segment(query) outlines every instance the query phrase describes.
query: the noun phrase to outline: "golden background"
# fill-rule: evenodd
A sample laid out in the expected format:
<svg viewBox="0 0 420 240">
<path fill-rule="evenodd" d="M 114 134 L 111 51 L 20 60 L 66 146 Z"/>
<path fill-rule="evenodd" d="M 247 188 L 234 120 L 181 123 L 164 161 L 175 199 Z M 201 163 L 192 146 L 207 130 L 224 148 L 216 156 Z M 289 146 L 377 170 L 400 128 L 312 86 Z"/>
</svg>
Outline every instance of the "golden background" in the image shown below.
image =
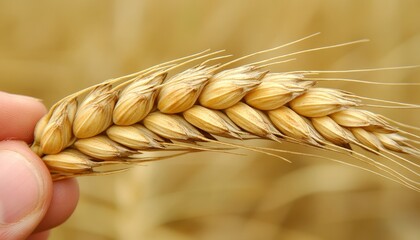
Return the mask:
<svg viewBox="0 0 420 240">
<path fill-rule="evenodd" d="M 47 107 L 66 95 L 109 78 L 124 75 L 161 62 L 208 49 L 225 49 L 230 53 L 239 56 L 282 44 L 316 32 L 323 32 L 320 36 L 278 52 L 278 54 L 366 38 L 371 39 L 369 43 L 301 55 L 295 62 L 273 66 L 275 71 L 352 69 L 420 64 L 420 0 L 374 0 L 368 1 L 310 0 L 280 1 L 258 0 L 208 1 L 132 0 L 14 1 L 0 0 L 0 90 L 33 96 L 44 100 Z M 241 156 L 201 153 L 182 158 L 148 164 L 121 174 L 109 176 L 80 178 L 81 196 L 77 210 L 67 222 L 52 232 L 51 239 L 170 239 L 179 240 L 202 239 L 289 239 L 296 240 L 341 239 L 415 239 L 420 235 L 420 199 L 418 193 L 370 173 L 339 164 L 321 160 L 292 156 L 293 165 L 259 154 L 251 153 Z M 332 86 L 366 96 L 419 104 L 418 87 L 391 87 L 333 82 Z M 419 82 L 420 69 L 333 75 L 337 76 L 387 82 Z M 419 126 L 418 110 L 377 110 L 398 120 Z M 288 147 L 305 151 L 296 146 Z"/>
</svg>

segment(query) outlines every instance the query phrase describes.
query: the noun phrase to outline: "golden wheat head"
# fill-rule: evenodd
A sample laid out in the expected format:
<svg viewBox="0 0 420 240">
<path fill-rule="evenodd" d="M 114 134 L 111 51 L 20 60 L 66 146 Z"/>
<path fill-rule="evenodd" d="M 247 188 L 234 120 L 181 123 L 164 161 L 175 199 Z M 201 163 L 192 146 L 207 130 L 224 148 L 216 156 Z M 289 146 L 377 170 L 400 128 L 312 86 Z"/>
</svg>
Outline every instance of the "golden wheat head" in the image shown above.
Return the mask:
<svg viewBox="0 0 420 240">
<path fill-rule="evenodd" d="M 302 153 L 286 152 L 304 155 L 303 150 L 310 147 L 351 155 L 355 159 L 374 167 L 371 171 L 419 191 L 418 165 L 415 161 L 419 158 L 418 137 L 414 132 L 419 128 L 407 126 L 412 131 L 396 128 L 404 126 L 372 112 L 362 109 L 364 98 L 342 90 L 316 87 L 317 79 L 309 77 L 316 72 L 272 72 L 267 69 L 275 60 L 304 52 L 339 46 L 337 45 L 302 51 L 235 67 L 229 67 L 240 60 L 289 45 L 282 46 L 253 54 L 222 64 L 210 64 L 211 61 L 220 60 L 228 56 L 213 57 L 221 52 L 203 52 L 155 66 L 127 76 L 109 80 L 71 95 L 56 103 L 37 125 L 32 150 L 43 158 L 54 179 L 59 179 L 83 175 L 97 175 L 120 170 L 136 163 L 158 160 L 196 151 L 228 151 L 233 148 L 241 148 L 273 155 L 283 159 L 280 153 L 285 152 L 278 149 L 247 146 L 247 139 L 266 139 L 277 142 L 290 142 L 302 145 Z M 353 145 L 375 154 L 379 158 L 398 164 L 398 169 L 352 149 Z M 174 74 L 176 68 L 202 60 L 199 64 Z M 417 105 L 397 103 L 401 107 L 419 108 Z M 121 166 L 118 168 L 102 168 L 107 166 Z"/>
</svg>

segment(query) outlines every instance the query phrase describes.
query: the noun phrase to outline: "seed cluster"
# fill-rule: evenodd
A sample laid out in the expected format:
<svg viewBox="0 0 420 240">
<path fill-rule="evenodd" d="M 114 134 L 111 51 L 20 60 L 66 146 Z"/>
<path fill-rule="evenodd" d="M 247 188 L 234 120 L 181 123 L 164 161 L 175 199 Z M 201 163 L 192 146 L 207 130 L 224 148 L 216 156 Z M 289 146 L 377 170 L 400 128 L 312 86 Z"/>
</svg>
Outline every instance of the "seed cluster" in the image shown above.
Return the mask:
<svg viewBox="0 0 420 240">
<path fill-rule="evenodd" d="M 209 66 L 202 64 L 169 77 L 173 64 L 156 67 L 130 77 L 118 84 L 113 80 L 104 82 L 82 92 L 71 95 L 54 105 L 46 116 L 40 120 L 35 131 L 35 140 L 31 148 L 42 157 L 56 179 L 82 175 L 105 173 L 110 170 L 97 170 L 102 166 L 117 164 L 127 164 L 160 159 L 175 155 L 161 156 L 161 152 L 212 150 L 199 144 L 207 142 L 224 142 L 223 138 L 243 140 L 251 138 L 269 139 L 277 142 L 286 141 L 329 149 L 332 145 L 344 149 L 351 149 L 351 145 L 357 145 L 375 153 L 392 151 L 419 156 L 418 149 L 408 144 L 408 139 L 403 136 L 381 116 L 368 111 L 359 109 L 360 102 L 356 96 L 351 93 L 335 89 L 315 87 L 316 81 L 305 80 L 305 75 L 298 73 L 274 73 L 267 71 L 256 65 L 246 65 L 229 69 L 220 69 L 219 65 Z M 156 156 L 145 156 L 152 151 Z"/>
</svg>

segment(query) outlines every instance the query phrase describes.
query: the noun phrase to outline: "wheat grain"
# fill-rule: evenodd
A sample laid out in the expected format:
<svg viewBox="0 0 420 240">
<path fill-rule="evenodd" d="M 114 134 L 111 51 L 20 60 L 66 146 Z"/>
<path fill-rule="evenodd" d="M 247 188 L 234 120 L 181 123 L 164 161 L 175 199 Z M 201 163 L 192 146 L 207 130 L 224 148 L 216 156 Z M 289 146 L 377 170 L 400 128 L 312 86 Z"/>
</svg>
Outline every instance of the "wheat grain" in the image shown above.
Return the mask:
<svg viewBox="0 0 420 240">
<path fill-rule="evenodd" d="M 97 161 L 93 161 L 87 156 L 76 150 L 72 149 L 67 149 L 57 154 L 47 155 L 43 157 L 44 162 L 48 165 L 50 171 L 55 172 L 55 171 L 60 172 L 62 171 L 67 173 L 82 174 L 91 171 L 92 168 L 97 167 L 101 165 L 101 163 Z"/>
<path fill-rule="evenodd" d="M 316 131 L 308 122 L 306 119 L 301 116 L 291 109 L 285 106 L 282 106 L 274 110 L 268 111 L 269 117 L 277 128 L 283 133 L 287 136 L 298 141 L 302 141 L 316 146 L 320 146 L 319 144 L 323 141 L 321 136 Z"/>
<path fill-rule="evenodd" d="M 114 125 L 107 129 L 106 133 L 108 137 L 114 141 L 130 148 L 138 150 L 142 149 L 159 148 L 163 148 L 163 145 L 161 144 L 164 140 L 143 126 L 139 124 L 134 124 L 129 126 L 122 126 Z"/>
<path fill-rule="evenodd" d="M 149 76 L 144 78 L 140 78 L 125 88 L 120 95 L 117 103 L 114 109 L 113 114 L 113 122 L 117 125 L 131 125 L 136 123 L 142 120 L 153 109 L 154 105 L 154 101 L 156 97 L 157 92 L 152 89 L 161 84 L 166 77 L 167 73 L 162 73 Z"/>
<path fill-rule="evenodd" d="M 341 111 L 331 114 L 331 118 L 340 125 L 344 127 L 352 128 L 357 127 L 362 127 L 370 131 L 374 132 L 393 133 L 398 130 L 391 126 L 383 119 L 378 115 L 371 112 L 359 109 L 349 109 Z"/>
<path fill-rule="evenodd" d="M 180 153 L 166 154 L 171 151 L 190 152 L 200 150 L 220 150 L 220 145 L 261 151 L 263 150 L 236 143 L 230 143 L 220 137 L 243 140 L 250 138 L 259 138 L 272 140 L 277 142 L 286 141 L 333 151 L 352 152 L 351 145 L 357 145 L 386 159 L 402 159 L 412 165 L 414 176 L 406 176 L 362 154 L 354 156 L 375 167 L 384 175 L 418 191 L 418 164 L 399 156 L 395 157 L 391 152 L 403 153 L 414 158 L 420 157 L 416 141 L 407 137 L 404 131 L 400 131 L 387 122 L 385 118 L 371 112 L 359 109 L 362 100 L 351 93 L 336 89 L 314 87 L 316 81 L 306 77 L 309 73 L 274 73 L 261 69 L 271 64 L 261 65 L 267 61 L 225 69 L 237 59 L 223 65 L 206 66 L 208 60 L 168 78 L 172 71 L 180 66 L 199 59 L 208 58 L 215 53 L 202 53 L 153 67 L 141 72 L 116 79 L 112 79 L 64 98 L 52 107 L 47 115 L 39 121 L 35 131 L 35 139 L 32 147 L 33 151 L 43 158 L 55 179 L 84 175 L 106 173 L 113 170 L 97 170 L 99 166 L 135 163 L 166 158 Z M 416 134 L 411 134 L 413 138 L 418 138 Z M 149 152 L 156 154 L 148 157 Z M 210 146 L 205 143 L 215 144 Z"/>
<path fill-rule="evenodd" d="M 314 117 L 321 117 L 326 116 L 333 113 L 353 107 L 357 106 L 357 100 L 349 93 L 342 91 L 334 89 L 318 88 L 312 88 L 307 90 L 303 97 L 298 97 L 289 102 L 289 105 L 294 111 L 303 116 L 311 118 Z"/>
<path fill-rule="evenodd" d="M 209 109 L 199 105 L 195 105 L 183 113 L 184 118 L 190 123 L 196 127 L 208 133 L 220 136 L 240 139 L 241 135 L 245 135 L 246 132 L 243 132 L 240 128 L 235 125 L 231 119 L 226 116 L 223 112 L 211 109 Z"/>
<path fill-rule="evenodd" d="M 273 125 L 269 120 L 267 116 L 262 112 L 242 102 L 238 102 L 238 103 L 231 107 L 225 109 L 227 116 L 237 125 L 248 132 L 255 135 L 260 137 L 277 141 L 282 135 Z"/>
<path fill-rule="evenodd" d="M 268 73 L 261 81 L 259 85 L 253 89 L 247 94 L 245 95 L 244 99 L 247 104 L 258 109 L 263 110 L 273 110 L 282 107 L 293 99 L 307 91 L 311 87 L 315 84 L 315 81 L 303 80 L 302 81 L 303 75 L 299 74 L 275 73 Z"/>
</svg>

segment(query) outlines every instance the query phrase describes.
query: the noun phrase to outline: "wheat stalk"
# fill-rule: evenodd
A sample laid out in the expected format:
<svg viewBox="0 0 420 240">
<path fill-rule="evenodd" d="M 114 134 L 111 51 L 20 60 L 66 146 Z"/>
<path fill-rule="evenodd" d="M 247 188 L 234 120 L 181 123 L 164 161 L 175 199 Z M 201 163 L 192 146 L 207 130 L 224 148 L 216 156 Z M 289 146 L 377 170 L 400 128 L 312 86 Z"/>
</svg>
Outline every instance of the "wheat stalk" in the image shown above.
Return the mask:
<svg viewBox="0 0 420 240">
<path fill-rule="evenodd" d="M 342 44 L 302 51 L 236 67 L 228 68 L 234 63 L 257 54 L 269 52 L 306 39 L 307 37 L 285 45 L 239 58 L 224 64 L 209 65 L 210 61 L 220 60 L 227 56 L 211 57 L 221 52 L 203 52 L 152 67 L 143 71 L 115 79 L 111 79 L 71 95 L 57 102 L 37 124 L 32 150 L 42 157 L 54 179 L 59 179 L 84 175 L 104 174 L 124 169 L 136 163 L 159 160 L 196 151 L 220 151 L 227 152 L 232 148 L 241 148 L 273 155 L 286 160 L 280 152 L 305 155 L 309 154 L 248 146 L 245 140 L 258 138 L 281 142 L 285 141 L 300 144 L 303 148 L 310 147 L 352 155 L 356 159 L 375 168 L 363 168 L 419 191 L 419 166 L 414 159 L 419 159 L 418 136 L 393 126 L 387 118 L 363 109 L 362 97 L 337 89 L 315 87 L 316 81 L 328 79 L 310 77 L 314 71 L 276 73 L 264 70 L 278 59 L 306 52 L 351 44 Z M 387 164 L 351 149 L 358 146 L 393 164 Z M 175 69 L 201 59 L 207 59 L 198 65 L 170 76 Z M 398 103 L 398 107 L 418 108 L 418 105 Z M 118 168 L 105 168 L 108 166 L 121 166 Z M 411 127 L 413 133 L 419 128 Z"/>
</svg>

